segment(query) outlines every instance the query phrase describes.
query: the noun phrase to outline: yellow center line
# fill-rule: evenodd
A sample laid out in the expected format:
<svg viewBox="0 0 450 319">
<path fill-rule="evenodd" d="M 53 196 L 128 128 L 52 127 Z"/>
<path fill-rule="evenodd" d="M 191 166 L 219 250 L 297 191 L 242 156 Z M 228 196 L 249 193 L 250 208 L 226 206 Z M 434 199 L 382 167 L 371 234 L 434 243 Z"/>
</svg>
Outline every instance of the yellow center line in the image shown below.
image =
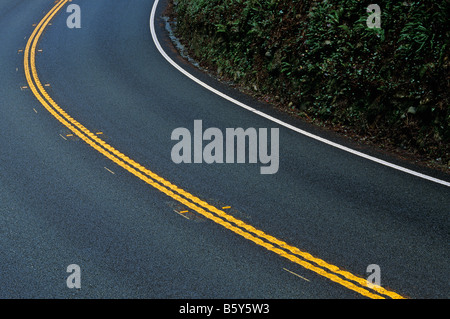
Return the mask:
<svg viewBox="0 0 450 319">
<path fill-rule="evenodd" d="M 49 95 L 44 88 L 38 76 L 35 63 L 36 50 L 37 44 L 44 30 L 53 18 L 69 0 L 60 0 L 45 16 L 35 28 L 27 43 L 24 56 L 24 69 L 28 85 L 35 96 L 46 109 L 60 122 L 93 148 L 118 165 L 151 186 L 196 212 L 237 234 L 299 265 L 363 295 L 370 298 L 385 298 L 379 294 L 394 298 L 404 298 L 396 293 L 379 286 L 367 287 L 367 280 L 352 274 L 324 261 L 261 231 L 213 206 L 171 183 L 133 160 L 99 138 L 100 133 L 94 134 L 66 113 Z M 221 209 L 231 208 L 227 206 Z"/>
</svg>

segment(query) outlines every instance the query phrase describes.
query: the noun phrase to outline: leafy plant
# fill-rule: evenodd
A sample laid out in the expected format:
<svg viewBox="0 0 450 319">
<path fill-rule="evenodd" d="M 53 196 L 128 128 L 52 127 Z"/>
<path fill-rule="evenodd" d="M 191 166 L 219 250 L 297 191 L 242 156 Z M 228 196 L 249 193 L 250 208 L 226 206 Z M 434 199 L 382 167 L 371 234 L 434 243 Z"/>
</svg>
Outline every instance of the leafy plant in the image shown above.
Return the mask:
<svg viewBox="0 0 450 319">
<path fill-rule="evenodd" d="M 385 0 L 381 6 L 381 29 L 366 27 L 368 1 L 348 0 L 178 0 L 174 7 L 177 18 L 177 34 L 200 60 L 220 70 L 227 76 L 245 86 L 257 86 L 259 94 L 270 94 L 277 97 L 281 104 L 299 108 L 303 113 L 319 119 L 350 126 L 356 131 L 389 138 L 399 145 L 407 145 L 422 153 L 450 160 L 449 45 L 449 27 L 450 1 L 414 0 L 405 1 Z"/>
</svg>

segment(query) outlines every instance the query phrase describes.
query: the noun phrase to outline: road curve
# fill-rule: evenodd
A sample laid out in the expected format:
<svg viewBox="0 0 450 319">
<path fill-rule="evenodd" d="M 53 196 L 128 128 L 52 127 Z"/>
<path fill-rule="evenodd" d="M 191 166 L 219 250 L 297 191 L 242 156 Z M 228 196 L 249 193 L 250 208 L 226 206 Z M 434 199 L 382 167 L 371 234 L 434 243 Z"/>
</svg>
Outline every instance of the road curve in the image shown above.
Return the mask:
<svg viewBox="0 0 450 319">
<path fill-rule="evenodd" d="M 3 46 L 0 50 L 4 93 L 0 98 L 0 147 L 0 183 L 1 257 L 0 298 L 42 297 L 71 298 L 296 298 L 448 298 L 448 282 L 443 275 L 448 272 L 449 187 L 369 160 L 296 132 L 220 97 L 183 75 L 161 55 L 148 28 L 149 13 L 156 8 L 154 33 L 169 56 L 186 70 L 212 87 L 255 109 L 280 119 L 285 123 L 353 149 L 357 147 L 289 118 L 211 79 L 183 61 L 172 48 L 161 18 L 164 2 L 155 7 L 153 1 L 115 1 L 113 6 L 107 1 L 78 1 L 82 14 L 82 29 L 67 28 L 67 1 L 4 1 L 1 5 L 0 26 L 11 31 L 0 36 Z M 279 170 L 274 175 L 262 175 L 256 164 L 175 164 L 171 157 L 173 130 L 183 127 L 193 131 L 194 120 L 202 120 L 203 128 L 279 128 Z M 82 289 L 68 289 L 66 266 L 77 263 L 82 270 Z M 377 264 L 381 271 L 381 287 L 366 287 L 367 266 Z M 436 172 L 430 172 L 390 158 L 382 159 L 445 182 L 450 178 Z M 364 150 L 365 154 L 376 154 L 376 150 Z"/>
</svg>

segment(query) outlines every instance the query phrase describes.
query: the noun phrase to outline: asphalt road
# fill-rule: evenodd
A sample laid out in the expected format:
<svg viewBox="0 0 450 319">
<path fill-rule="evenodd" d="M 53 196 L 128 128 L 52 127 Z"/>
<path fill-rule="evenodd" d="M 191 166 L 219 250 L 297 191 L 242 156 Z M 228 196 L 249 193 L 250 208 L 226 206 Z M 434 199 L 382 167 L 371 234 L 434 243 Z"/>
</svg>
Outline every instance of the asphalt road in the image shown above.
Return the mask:
<svg viewBox="0 0 450 319">
<path fill-rule="evenodd" d="M 24 64 L 27 43 L 38 24 L 55 5 L 52 0 L 2 0 L 0 4 L 0 67 L 1 73 L 0 116 L 0 298 L 217 298 L 350 299 L 368 298 L 361 291 L 372 291 L 366 287 L 350 289 L 343 271 L 363 279 L 368 278 L 367 266 L 379 265 L 381 286 L 405 298 L 448 298 L 450 187 L 365 159 L 296 132 L 227 101 L 194 82 L 168 63 L 156 47 L 150 32 L 149 19 L 153 4 L 151 0 L 76 0 L 81 9 L 81 29 L 67 28 L 67 3 L 59 10 L 39 38 L 35 53 L 37 74 L 47 93 L 56 104 L 100 139 L 144 167 L 223 213 L 222 217 L 209 218 L 214 210 L 202 215 L 201 209 L 170 195 L 165 186 L 155 186 L 108 158 L 55 118 L 36 97 L 27 79 Z M 202 120 L 203 128 L 279 128 L 279 168 L 276 174 L 260 174 L 260 163 L 210 164 L 177 164 L 172 161 L 172 131 L 184 127 L 194 132 L 194 120 Z M 273 109 L 215 81 L 181 59 L 171 45 L 161 16 L 165 5 L 164 1 L 157 7 L 155 28 L 160 43 L 169 56 L 186 70 L 210 85 L 240 101 L 297 127 L 374 156 L 448 182 L 449 175 L 423 169 L 345 140 L 278 113 Z M 67 288 L 67 265 L 78 264 L 81 270 L 81 289 Z M 286 247 L 272 248 L 280 240 L 306 254 L 296 255 Z M 250 234 L 250 226 L 264 232 L 267 237 Z M 238 226 L 225 220 L 230 216 L 243 222 Z M 332 266 L 323 273 L 316 268 L 326 268 L 317 258 Z"/>
</svg>

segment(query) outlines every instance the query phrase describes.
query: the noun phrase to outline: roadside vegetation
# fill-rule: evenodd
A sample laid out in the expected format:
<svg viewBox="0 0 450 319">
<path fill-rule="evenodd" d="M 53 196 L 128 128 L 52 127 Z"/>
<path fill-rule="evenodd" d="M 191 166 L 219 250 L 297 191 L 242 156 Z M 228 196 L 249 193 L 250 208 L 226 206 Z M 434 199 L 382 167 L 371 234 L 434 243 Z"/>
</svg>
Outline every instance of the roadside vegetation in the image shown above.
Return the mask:
<svg viewBox="0 0 450 319">
<path fill-rule="evenodd" d="M 351 135 L 388 149 L 401 150 L 446 170 L 450 170 L 449 29 L 450 1 L 410 1 L 386 0 L 379 3 L 381 10 L 381 28 L 369 28 L 366 23 L 369 14 L 366 9 L 373 1 L 343 0 L 171 0 L 171 12 L 177 36 L 193 57 L 221 77 L 228 79 L 272 103 L 310 121 Z"/>
</svg>

